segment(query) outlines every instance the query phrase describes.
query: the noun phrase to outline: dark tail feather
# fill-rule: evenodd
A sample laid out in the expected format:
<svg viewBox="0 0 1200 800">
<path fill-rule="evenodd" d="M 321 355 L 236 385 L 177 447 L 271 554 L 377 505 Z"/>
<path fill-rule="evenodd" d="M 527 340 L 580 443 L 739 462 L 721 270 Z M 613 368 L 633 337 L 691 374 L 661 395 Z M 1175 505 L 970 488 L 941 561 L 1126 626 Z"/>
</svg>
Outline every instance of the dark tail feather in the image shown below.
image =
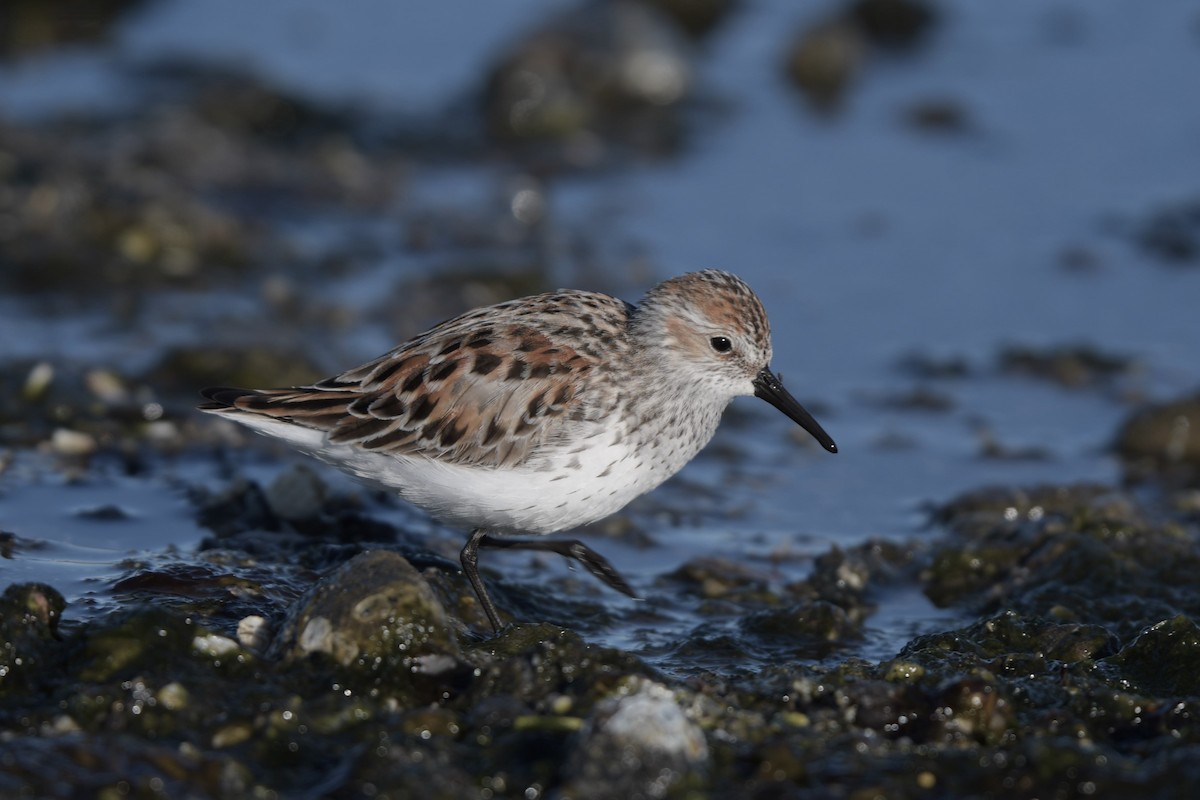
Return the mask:
<svg viewBox="0 0 1200 800">
<path fill-rule="evenodd" d="M 199 410 L 210 411 L 235 408 L 240 398 L 259 394 L 256 391 L 229 387 L 210 387 L 201 390 L 200 395 L 210 402 L 200 405 Z"/>
<path fill-rule="evenodd" d="M 287 389 L 253 390 L 224 387 L 214 387 L 201 390 L 201 395 L 210 402 L 198 406 L 201 411 L 227 411 L 261 415 L 287 421 L 322 430 L 333 429 L 347 414 L 347 406 L 360 396 L 352 392 L 316 392 L 304 387 Z M 391 424 L 393 420 L 385 420 L 386 424 Z"/>
</svg>

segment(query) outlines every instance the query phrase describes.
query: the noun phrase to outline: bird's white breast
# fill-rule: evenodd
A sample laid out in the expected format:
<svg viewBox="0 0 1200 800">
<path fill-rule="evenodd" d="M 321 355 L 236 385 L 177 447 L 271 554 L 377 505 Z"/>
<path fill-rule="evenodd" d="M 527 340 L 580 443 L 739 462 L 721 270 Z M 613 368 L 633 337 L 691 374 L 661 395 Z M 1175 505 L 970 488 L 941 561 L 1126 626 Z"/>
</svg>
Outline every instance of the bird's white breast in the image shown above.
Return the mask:
<svg viewBox="0 0 1200 800">
<path fill-rule="evenodd" d="M 470 528 L 481 527 L 500 532 L 549 533 L 593 522 L 614 513 L 636 497 L 654 488 L 679 468 L 664 470 L 665 465 L 639 448 L 614 425 L 596 426 L 593 435 L 571 440 L 545 455 L 535 467 L 498 468 L 456 465 L 424 457 L 384 454 L 349 445 L 330 444 L 324 433 L 267 417 L 238 415 L 235 420 L 267 435 L 282 439 L 323 460 L 348 471 L 367 482 L 387 488 L 446 524 Z"/>
</svg>

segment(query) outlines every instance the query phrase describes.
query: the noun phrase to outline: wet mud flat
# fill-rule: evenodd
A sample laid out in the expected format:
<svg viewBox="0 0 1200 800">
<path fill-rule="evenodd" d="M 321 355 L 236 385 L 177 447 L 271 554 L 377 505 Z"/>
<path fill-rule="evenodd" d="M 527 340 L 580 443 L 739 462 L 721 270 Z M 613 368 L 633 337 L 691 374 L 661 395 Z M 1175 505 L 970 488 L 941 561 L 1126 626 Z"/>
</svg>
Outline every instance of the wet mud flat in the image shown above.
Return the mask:
<svg viewBox="0 0 1200 800">
<path fill-rule="evenodd" d="M 37 122 L 0 118 L 0 513 L 31 503 L 67 506 L 79 488 L 92 500 L 69 513 L 70 524 L 119 543 L 104 551 L 64 546 L 65 532 L 43 538 L 0 515 L 0 797 L 754 797 L 1180 797 L 1200 791 L 1200 581 L 1200 399 L 1186 393 L 1153 405 L 1123 382 L 1148 364 L 1085 345 L 1015 343 L 990 367 L 922 354 L 861 409 L 840 397 L 824 403 L 860 442 L 871 440 L 879 410 L 949 428 L 965 413 L 961 384 L 1041 382 L 1119 405 L 1125 419 L 1092 460 L 1118 459 L 1119 479 L 987 482 L 927 509 L 921 531 L 754 556 L 761 520 L 736 505 L 762 501 L 747 453 L 752 422 L 734 408 L 701 467 L 593 532 L 593 546 L 642 552 L 637 586 L 647 599 L 632 604 L 550 559 L 482 565 L 508 626 L 494 637 L 457 566 L 458 539 L 375 493 L 351 489 L 192 411 L 202 385 L 284 385 L 316 379 L 465 308 L 569 283 L 623 295 L 664 269 L 606 219 L 565 216 L 554 194 L 654 163 L 686 171 L 695 145 L 731 112 L 700 83 L 706 39 L 738 4 L 594 4 L 527 31 L 436 118 L 410 118 L 317 102 L 236 70 L 184 62 L 129 66 L 127 106 Z M 937 40 L 940 15 L 932 4 L 860 1 L 802 28 L 776 57 L 781 86 L 823 119 L 853 112 L 855 94 Z M 1095 283 L 1131 250 L 1185 277 L 1200 261 L 1200 216 L 1188 198 L 1164 201 L 1060 252 L 1056 277 Z M 948 142 L 970 141 L 988 120 L 952 96 L 905 105 L 904 130 Z M 668 519 L 744 533 L 746 549 L 733 558 L 680 531 L 699 551 L 664 569 Z M 1022 447 L 982 426 L 977 464 L 1054 465 L 1062 443 Z M 939 613 L 902 636 L 876 620 L 916 598 Z M 922 462 L 942 459 L 925 440 L 886 435 L 870 447 Z M 650 83 L 604 84 L 626 57 L 655 62 Z M 1063 13 L 1050 33 L 1086 45 L 1087 15 Z M 177 503 L 176 517 L 126 508 L 130 491 Z M 701 17 L 670 22 L 662 8 L 700 7 Z M 786 442 L 788 467 L 806 458 L 796 442 Z"/>
<path fill-rule="evenodd" d="M 654 579 L 648 605 L 679 603 L 705 620 L 664 649 L 641 653 L 589 643 L 588 631 L 634 625 L 654 608 L 616 607 L 611 598 L 551 569 L 544 585 L 491 575 L 500 605 L 516 622 L 494 637 L 453 558 L 375 516 L 359 497 L 332 490 L 307 467 L 287 469 L 265 487 L 244 478 L 188 490 L 197 521 L 210 532 L 196 551 L 128 561 L 102 591 L 110 600 L 74 617 L 60 591 L 42 582 L 7 585 L 0 601 L 0 785 L 6 796 L 554 797 L 1179 796 L 1200 785 L 1200 728 L 1194 716 L 1200 685 L 1200 450 L 1183 429 L 1200 424 L 1200 403 L 1193 397 L 1138 412 L 1113 437 L 1129 473 L 1127 486 L 1067 485 L 975 489 L 931 511 L 931 536 L 829 549 L 816 556 L 806 577 L 778 586 L 747 565 L 700 557 Z M 877 662 L 856 655 L 866 626 L 881 604 L 902 591 L 918 591 L 963 622 L 918 636 Z M 38 544 L 6 531 L 4 557 L 17 560 Z"/>
</svg>

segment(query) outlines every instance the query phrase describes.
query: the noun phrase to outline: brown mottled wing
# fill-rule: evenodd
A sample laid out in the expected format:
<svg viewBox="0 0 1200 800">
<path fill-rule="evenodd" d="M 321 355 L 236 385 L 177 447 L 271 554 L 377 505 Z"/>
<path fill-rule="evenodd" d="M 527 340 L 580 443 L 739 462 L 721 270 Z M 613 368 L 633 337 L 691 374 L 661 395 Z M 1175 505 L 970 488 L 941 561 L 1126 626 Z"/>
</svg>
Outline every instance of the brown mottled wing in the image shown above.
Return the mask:
<svg viewBox="0 0 1200 800">
<path fill-rule="evenodd" d="M 601 293 L 563 292 L 533 296 L 474 311 L 443 323 L 376 360 L 309 387 L 256 391 L 207 389 L 208 408 L 226 408 L 273 417 L 327 432 L 331 443 L 353 444 L 380 453 L 419 455 L 459 465 L 510 466 L 531 462 L 543 447 L 559 440 L 572 427 L 606 417 L 618 400 L 611 365 L 627 348 L 626 327 L 631 306 Z"/>
</svg>

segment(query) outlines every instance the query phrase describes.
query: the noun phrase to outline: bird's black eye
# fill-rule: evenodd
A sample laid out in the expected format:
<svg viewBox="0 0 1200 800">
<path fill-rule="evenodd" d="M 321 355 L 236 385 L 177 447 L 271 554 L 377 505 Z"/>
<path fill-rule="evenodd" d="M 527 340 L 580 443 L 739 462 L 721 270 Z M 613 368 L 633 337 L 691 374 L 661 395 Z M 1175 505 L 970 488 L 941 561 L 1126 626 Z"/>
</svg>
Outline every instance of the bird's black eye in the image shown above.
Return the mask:
<svg viewBox="0 0 1200 800">
<path fill-rule="evenodd" d="M 729 338 L 721 336 L 710 338 L 710 344 L 715 351 L 719 353 L 728 353 L 732 348 L 732 343 Z"/>
</svg>

